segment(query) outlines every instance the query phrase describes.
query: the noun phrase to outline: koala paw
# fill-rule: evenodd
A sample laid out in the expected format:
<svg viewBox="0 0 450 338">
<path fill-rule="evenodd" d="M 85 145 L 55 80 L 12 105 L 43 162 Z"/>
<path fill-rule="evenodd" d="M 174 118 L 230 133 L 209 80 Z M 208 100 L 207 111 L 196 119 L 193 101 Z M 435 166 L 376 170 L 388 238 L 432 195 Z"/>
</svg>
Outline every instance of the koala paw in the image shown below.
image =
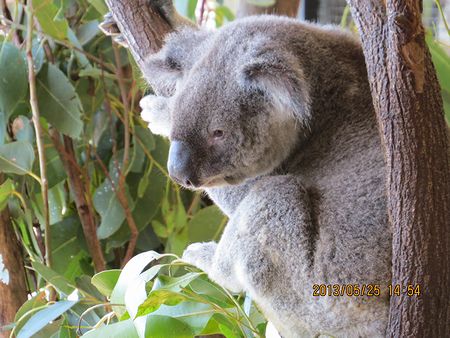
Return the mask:
<svg viewBox="0 0 450 338">
<path fill-rule="evenodd" d="M 170 122 L 170 115 L 169 111 L 167 107 L 167 98 L 153 95 L 148 95 L 141 99 L 140 104 L 142 109 L 141 116 L 143 120 L 149 123 L 148 126 L 152 133 L 157 135 L 168 136 L 170 132 L 171 123 Z"/>
<path fill-rule="evenodd" d="M 208 268 L 212 267 L 212 261 L 217 247 L 217 243 L 213 242 L 208 242 L 206 243 L 194 243 L 188 246 L 184 252 L 182 258 L 182 260 L 197 267 L 202 270 L 208 273 Z"/>
</svg>

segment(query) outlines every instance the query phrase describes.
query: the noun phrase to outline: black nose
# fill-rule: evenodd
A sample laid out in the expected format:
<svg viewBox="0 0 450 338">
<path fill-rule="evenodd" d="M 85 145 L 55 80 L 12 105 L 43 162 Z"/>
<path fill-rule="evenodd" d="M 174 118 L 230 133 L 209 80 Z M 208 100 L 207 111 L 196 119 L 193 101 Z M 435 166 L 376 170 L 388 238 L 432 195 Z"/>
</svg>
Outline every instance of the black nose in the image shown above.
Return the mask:
<svg viewBox="0 0 450 338">
<path fill-rule="evenodd" d="M 175 141 L 177 140 L 171 142 L 169 153 L 168 162 L 168 169 L 170 177 L 177 182 L 185 186 L 190 187 L 195 187 L 199 185 L 198 179 L 195 174 L 195 170 L 192 161 L 193 160 L 192 151 L 189 145 L 182 141 Z"/>
</svg>

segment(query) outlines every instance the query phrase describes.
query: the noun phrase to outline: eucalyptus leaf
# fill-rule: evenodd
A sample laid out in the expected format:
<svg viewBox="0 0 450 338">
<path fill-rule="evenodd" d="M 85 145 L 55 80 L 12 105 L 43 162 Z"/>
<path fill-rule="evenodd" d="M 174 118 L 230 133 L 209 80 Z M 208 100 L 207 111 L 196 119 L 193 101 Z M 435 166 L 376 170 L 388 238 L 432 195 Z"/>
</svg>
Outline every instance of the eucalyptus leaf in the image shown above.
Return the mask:
<svg viewBox="0 0 450 338">
<path fill-rule="evenodd" d="M 94 330 L 92 330 L 83 335 L 84 338 L 140 338 L 134 326 L 133 320 L 129 319 L 128 320 L 122 321 L 104 326 L 102 326 Z"/>
<path fill-rule="evenodd" d="M 81 45 L 84 45 L 93 39 L 100 32 L 99 25 L 99 21 L 95 20 L 83 24 L 79 26 L 76 32 L 76 35 Z"/>
<path fill-rule="evenodd" d="M 43 264 L 38 262 L 31 262 L 32 266 L 35 271 L 58 290 L 63 293 L 67 295 L 71 294 L 76 287 L 69 281 L 64 277 L 53 270 L 49 268 Z"/>
<path fill-rule="evenodd" d="M 9 197 L 15 190 L 14 183 L 11 179 L 8 179 L 0 185 L 0 211 L 1 211 L 6 207 Z"/>
<path fill-rule="evenodd" d="M 53 270 L 61 275 L 65 275 L 69 267 L 68 260 L 72 263 L 73 261 L 77 262 L 76 257 L 80 252 L 80 242 L 84 241 L 83 235 L 81 232 L 81 225 L 79 219 L 76 217 L 67 217 L 59 222 L 51 226 L 51 245 L 53 261 L 52 266 Z"/>
<path fill-rule="evenodd" d="M 94 286 L 105 296 L 110 297 L 113 290 L 120 276 L 121 270 L 117 269 L 107 270 L 98 273 L 92 277 L 91 281 Z"/>
<path fill-rule="evenodd" d="M 201 209 L 193 215 L 192 219 L 189 221 L 188 226 L 189 242 L 203 242 L 211 240 L 215 240 L 219 239 L 224 227 L 226 222 L 226 218 L 217 206 L 208 206 L 208 207 Z"/>
<path fill-rule="evenodd" d="M 5 114 L 4 112 L 0 111 L 0 145 L 3 145 L 8 138 L 9 138 L 7 132 L 7 123 L 6 119 Z"/>
<path fill-rule="evenodd" d="M 22 175 L 29 174 L 32 170 L 33 164 L 35 157 L 33 148 L 29 142 L 17 141 L 18 142 L 7 143 L 9 144 L 0 145 L 0 172 L 7 173 Z"/>
<path fill-rule="evenodd" d="M 163 275 L 158 276 L 153 285 L 152 291 L 162 289 L 177 292 L 188 285 L 193 281 L 202 275 L 202 273 L 192 272 L 186 274 L 179 277 L 171 277 Z"/>
<path fill-rule="evenodd" d="M 104 1 L 102 0 L 88 0 L 88 1 L 100 14 L 105 15 L 108 11 L 108 9 Z"/>
<path fill-rule="evenodd" d="M 31 317 L 28 321 L 18 333 L 16 338 L 27 338 L 32 336 L 42 330 L 45 326 L 75 305 L 78 302 L 74 301 L 59 301 L 38 312 Z"/>
<path fill-rule="evenodd" d="M 67 37 L 67 33 L 69 26 L 67 20 L 63 17 L 58 16 L 59 9 L 52 1 L 44 0 L 33 0 L 33 10 L 34 14 L 37 18 L 42 29 L 45 34 L 49 35 L 54 38 L 59 40 L 63 40 Z"/>
<path fill-rule="evenodd" d="M 177 304 L 171 306 L 167 305 L 162 305 L 155 311 L 150 315 L 162 315 L 171 317 L 181 321 L 188 325 L 193 331 L 195 335 L 202 333 L 209 321 L 216 311 L 211 304 L 201 303 L 196 302 L 192 301 L 184 301 Z M 141 306 L 144 307 L 144 304 Z"/>
<path fill-rule="evenodd" d="M 268 7 L 272 6 L 276 4 L 276 0 L 246 0 L 248 4 L 261 7 Z"/>
<path fill-rule="evenodd" d="M 109 178 L 106 178 L 104 182 L 98 187 L 94 193 L 93 199 L 94 207 L 101 216 L 101 223 L 97 230 L 98 239 L 104 239 L 109 237 L 119 229 L 125 219 L 125 212 L 120 202 Z"/>
<path fill-rule="evenodd" d="M 169 337 L 186 338 L 191 338 L 195 336 L 194 332 L 191 327 L 182 321 L 171 317 L 165 316 L 148 316 L 146 324 L 145 335 L 146 338 L 165 338 Z"/>
<path fill-rule="evenodd" d="M 125 294 L 129 285 L 138 277 L 147 265 L 164 256 L 153 251 L 149 251 L 137 255 L 132 258 L 125 266 L 122 271 L 116 284 L 111 294 L 110 300 L 112 304 L 125 304 L 124 300 Z M 120 316 L 124 314 L 125 310 L 121 307 L 114 307 L 114 311 Z"/>
<path fill-rule="evenodd" d="M 26 100 L 28 89 L 27 68 L 24 57 L 17 47 L 8 42 L 4 42 L 0 46 L 0 112 L 5 113 L 5 120 L 7 120 L 11 115 L 20 103 Z"/>
<path fill-rule="evenodd" d="M 83 124 L 81 119 L 82 111 L 82 106 L 79 98 L 73 86 L 63 72 L 55 66 L 51 64 L 46 64 L 42 69 L 36 78 L 37 90 L 37 94 L 39 98 L 39 107 L 42 117 L 45 117 L 50 124 L 64 134 L 74 138 L 78 138 L 82 132 Z"/>
<path fill-rule="evenodd" d="M 151 292 L 148 297 L 139 307 L 138 311 L 137 316 L 143 316 L 151 313 L 157 310 L 160 306 L 164 304 L 169 306 L 173 306 L 179 304 L 179 303 L 190 299 L 189 297 L 180 293 L 168 290 L 156 290 Z"/>
</svg>

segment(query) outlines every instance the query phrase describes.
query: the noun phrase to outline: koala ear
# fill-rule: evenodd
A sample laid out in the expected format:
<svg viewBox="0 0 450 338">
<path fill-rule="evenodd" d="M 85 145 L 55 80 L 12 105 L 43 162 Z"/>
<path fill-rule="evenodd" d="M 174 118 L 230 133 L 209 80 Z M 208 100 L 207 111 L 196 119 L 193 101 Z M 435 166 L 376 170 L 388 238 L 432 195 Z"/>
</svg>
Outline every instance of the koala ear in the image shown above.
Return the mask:
<svg viewBox="0 0 450 338">
<path fill-rule="evenodd" d="M 157 95 L 167 97 L 172 96 L 175 92 L 177 84 L 192 67 L 196 60 L 200 58 L 200 54 L 206 49 L 201 46 L 207 42 L 212 33 L 202 30 L 195 29 L 187 27 L 182 30 L 170 34 L 166 37 L 164 47 L 157 53 L 147 58 L 145 62 L 143 73 L 147 81 L 152 87 L 154 91 Z"/>
<path fill-rule="evenodd" d="M 288 54 L 277 54 L 276 52 L 270 51 L 271 52 L 260 53 L 260 55 L 254 58 L 250 58 L 250 61 L 243 65 L 241 69 L 241 74 L 244 78 L 244 83 L 248 86 L 261 90 L 270 100 L 277 112 L 287 118 L 294 118 L 305 127 L 309 129 L 310 117 L 310 101 L 308 85 L 303 73 L 295 58 Z"/>
<path fill-rule="evenodd" d="M 182 67 L 175 59 L 168 57 L 163 53 L 160 52 L 149 57 L 145 62 L 143 73 L 146 80 L 150 85 L 154 91 L 156 95 L 168 97 L 173 96 L 175 91 L 177 82 L 182 76 Z"/>
</svg>

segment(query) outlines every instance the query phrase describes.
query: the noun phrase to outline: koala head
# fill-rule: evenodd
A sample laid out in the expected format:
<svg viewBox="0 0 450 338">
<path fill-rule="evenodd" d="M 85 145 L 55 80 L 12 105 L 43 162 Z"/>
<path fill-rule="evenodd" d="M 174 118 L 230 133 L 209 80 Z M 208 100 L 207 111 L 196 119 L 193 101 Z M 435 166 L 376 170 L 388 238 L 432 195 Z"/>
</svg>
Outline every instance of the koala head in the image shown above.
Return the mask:
<svg viewBox="0 0 450 338">
<path fill-rule="evenodd" d="M 188 188 L 205 188 L 240 183 L 244 180 L 268 173 L 280 165 L 300 139 L 308 134 L 309 112 L 308 88 L 303 78 L 303 74 L 294 55 L 277 45 L 276 41 L 250 29 L 236 31 L 231 24 L 223 29 L 200 48 L 196 47 L 196 59 L 185 60 L 178 69 L 176 85 L 168 105 L 171 118 L 170 138 L 171 144 L 168 163 L 169 173 L 174 180 Z M 167 56 L 173 52 L 167 48 L 162 58 L 167 64 Z"/>
</svg>

